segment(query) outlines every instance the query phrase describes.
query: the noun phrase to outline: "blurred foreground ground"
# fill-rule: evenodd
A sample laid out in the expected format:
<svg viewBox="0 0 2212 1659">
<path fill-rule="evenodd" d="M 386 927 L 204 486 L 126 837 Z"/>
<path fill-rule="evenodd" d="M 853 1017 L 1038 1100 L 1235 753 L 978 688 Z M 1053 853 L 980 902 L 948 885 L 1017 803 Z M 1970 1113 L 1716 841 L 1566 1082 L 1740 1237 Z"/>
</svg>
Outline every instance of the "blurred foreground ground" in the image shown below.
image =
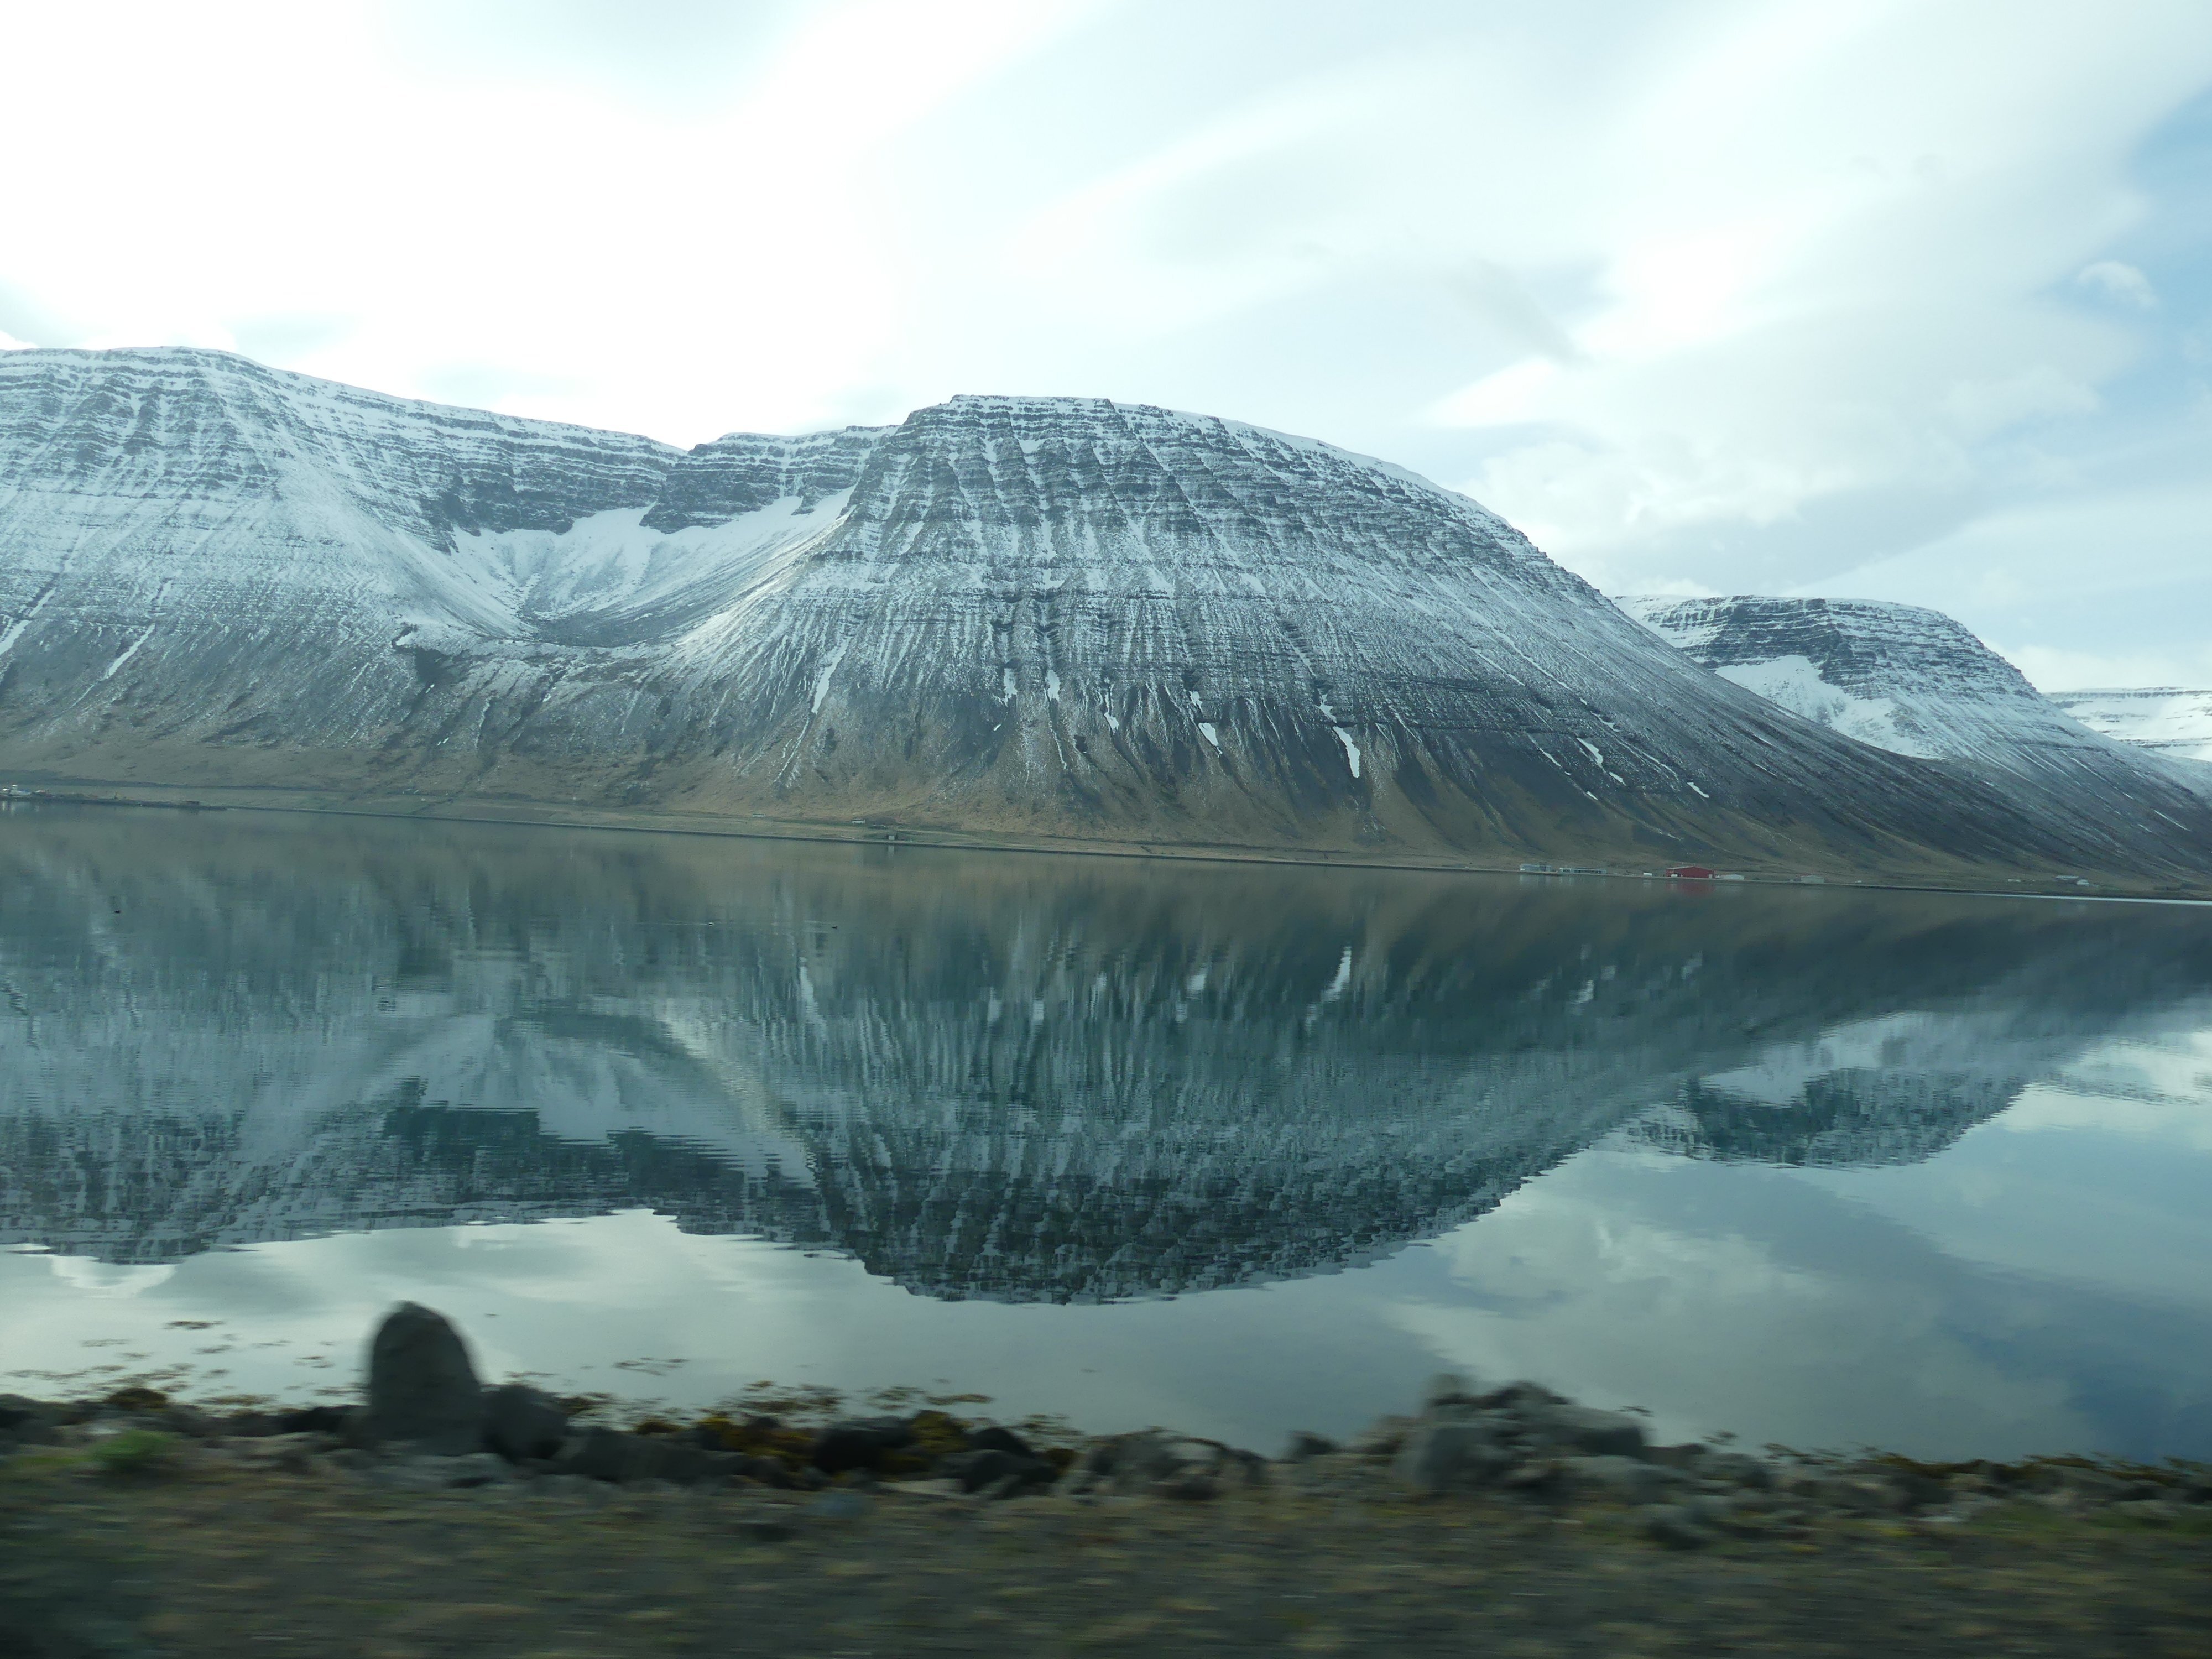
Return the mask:
<svg viewBox="0 0 2212 1659">
<path fill-rule="evenodd" d="M 1041 1497 L 1011 1504 L 890 1492 L 393 1491 L 364 1482 L 207 1462 L 129 1479 L 18 1460 L 0 1492 L 0 1651 L 15 1659 L 135 1654 L 222 1659 L 245 1654 L 366 1659 L 612 1659 L 626 1655 L 808 1656 L 1141 1654 L 1549 1655 L 2059 1655 L 2200 1659 L 2212 1650 L 2212 1515 L 2156 1524 L 2024 1500 L 1999 1504 L 1958 1526 L 1825 1516 L 1789 1537 L 1729 1538 L 1697 1550 L 1672 1550 L 1646 1536 L 1626 1509 L 1551 1514 L 1477 1498 L 1408 1498 L 1378 1483 L 1282 1483 L 1199 1504 L 1156 1498 Z"/>
</svg>

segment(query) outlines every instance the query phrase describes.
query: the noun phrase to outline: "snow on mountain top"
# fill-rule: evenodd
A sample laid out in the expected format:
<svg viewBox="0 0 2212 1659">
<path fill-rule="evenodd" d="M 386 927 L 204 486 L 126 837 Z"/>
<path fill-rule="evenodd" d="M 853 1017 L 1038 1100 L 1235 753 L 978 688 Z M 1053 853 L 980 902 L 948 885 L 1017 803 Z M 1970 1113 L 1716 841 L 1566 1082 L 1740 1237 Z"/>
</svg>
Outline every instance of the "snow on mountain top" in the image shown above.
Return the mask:
<svg viewBox="0 0 2212 1659">
<path fill-rule="evenodd" d="M 697 463 L 764 462 L 781 468 L 831 453 L 835 482 L 823 488 L 811 481 L 788 492 L 811 500 L 848 487 L 851 465 L 890 432 L 980 419 L 1032 428 L 1030 435 L 1156 432 L 1172 427 L 1236 442 L 1260 455 L 1301 454 L 1329 469 L 1357 469 L 1445 501 L 1494 531 L 1518 535 L 1478 502 L 1395 464 L 1309 438 L 1224 417 L 1092 397 L 964 394 L 911 412 L 902 422 L 884 426 L 851 426 L 792 436 L 734 430 L 685 450 L 652 438 L 380 392 L 264 365 L 234 352 L 194 346 L 104 349 L 25 349 L 0 360 L 0 392 L 21 416 L 51 423 L 64 406 L 94 389 L 131 399 L 134 438 L 159 448 L 177 429 L 148 417 L 149 403 L 184 399 L 238 439 L 252 425 L 270 423 L 347 433 L 365 447 L 425 430 L 447 435 L 474 433 L 531 447 L 621 452 L 631 463 L 665 471 L 688 457 Z M 708 520 L 656 505 L 647 518 L 648 527 L 671 530 Z M 762 495 L 757 487 L 732 512 L 748 512 L 787 492 Z M 34 380 L 47 382 L 44 397 L 22 397 Z M 0 406 L 0 430 L 10 410 Z"/>
<path fill-rule="evenodd" d="M 2091 689 L 2051 694 L 2051 701 L 2074 718 L 2114 739 L 2176 758 L 2212 763 L 2212 689 L 2160 688 Z"/>
<path fill-rule="evenodd" d="M 2072 775 L 2087 769 L 2112 778 L 2142 773 L 2203 793 L 2205 779 L 2118 744 L 2036 690 L 2019 670 L 1948 615 L 1920 607 L 1872 601 L 1737 596 L 1707 599 L 1626 596 L 1615 603 L 1710 669 L 1803 718 L 1892 752 L 1993 765 L 2017 774 Z"/>
<path fill-rule="evenodd" d="M 1519 532 L 1478 501 L 1397 464 L 1319 440 L 1224 416 L 1092 397 L 957 394 L 945 404 L 915 411 L 909 421 L 936 412 L 999 416 L 1046 426 L 1120 428 L 1136 432 L 1178 426 L 1216 441 L 1231 439 L 1258 456 L 1292 453 L 1307 457 L 1329 466 L 1363 470 L 1450 503 L 1455 510 L 1479 519 L 1487 528 L 1519 538 Z"/>
<path fill-rule="evenodd" d="M 684 453 L 647 439 L 391 398 L 204 351 L 25 353 L 0 362 L 0 652 L 13 688 L 0 726 L 10 765 L 91 775 L 554 799 L 849 823 L 878 817 L 1055 836 L 1618 857 L 2033 860 L 2094 871 L 2196 870 L 2212 831 L 2195 796 L 2098 802 L 2071 815 L 1954 769 L 1910 763 L 1803 723 L 1704 672 L 1478 505 L 1389 464 L 1245 423 L 1098 398 L 966 397 L 916 411 L 899 425 L 788 437 L 735 433 Z M 1948 620 L 1900 608 L 1797 608 L 1741 663 L 1779 685 L 1845 692 L 1858 729 L 1924 756 L 1959 754 L 1967 681 L 1979 684 L 1986 753 L 2105 742 L 2065 720 Z"/>
<path fill-rule="evenodd" d="M 135 347 L 110 349 L 36 348 L 0 356 L 0 377 L 60 374 L 112 380 L 125 374 L 147 386 L 178 390 L 197 384 L 216 392 L 251 386 L 274 391 L 289 398 L 315 400 L 331 408 L 384 411 L 394 419 L 472 427 L 490 426 L 519 438 L 541 433 L 570 434 L 586 441 L 615 440 L 648 447 L 672 456 L 684 453 L 678 447 L 652 439 L 565 422 L 501 414 L 481 409 L 386 393 L 265 365 L 234 352 L 200 347 Z"/>
<path fill-rule="evenodd" d="M 1936 679 L 1954 694 L 1972 690 L 1987 696 L 2040 698 L 2020 671 L 1948 615 L 1923 607 L 1880 601 L 1735 596 L 1698 599 L 1623 595 L 1614 602 L 1680 647 L 1715 668 L 1768 660 L 1778 653 L 1771 647 L 1784 636 L 1801 646 L 1830 682 L 1856 691 L 1884 691 L 1902 674 Z"/>
</svg>

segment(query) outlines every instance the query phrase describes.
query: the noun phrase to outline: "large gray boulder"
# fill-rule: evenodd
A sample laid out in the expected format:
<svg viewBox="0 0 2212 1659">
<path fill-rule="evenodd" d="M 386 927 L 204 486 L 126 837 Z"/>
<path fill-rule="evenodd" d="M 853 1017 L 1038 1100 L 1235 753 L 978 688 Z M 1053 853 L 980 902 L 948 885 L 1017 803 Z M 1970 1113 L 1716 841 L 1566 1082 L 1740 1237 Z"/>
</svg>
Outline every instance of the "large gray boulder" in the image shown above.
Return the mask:
<svg viewBox="0 0 2212 1659">
<path fill-rule="evenodd" d="M 368 1399 L 361 1431 L 370 1443 L 404 1443 L 421 1452 L 446 1455 L 470 1455 L 481 1450 L 483 1418 L 483 1393 L 463 1339 L 442 1315 L 416 1304 L 401 1303 L 383 1320 L 372 1340 L 369 1356 Z"/>
</svg>

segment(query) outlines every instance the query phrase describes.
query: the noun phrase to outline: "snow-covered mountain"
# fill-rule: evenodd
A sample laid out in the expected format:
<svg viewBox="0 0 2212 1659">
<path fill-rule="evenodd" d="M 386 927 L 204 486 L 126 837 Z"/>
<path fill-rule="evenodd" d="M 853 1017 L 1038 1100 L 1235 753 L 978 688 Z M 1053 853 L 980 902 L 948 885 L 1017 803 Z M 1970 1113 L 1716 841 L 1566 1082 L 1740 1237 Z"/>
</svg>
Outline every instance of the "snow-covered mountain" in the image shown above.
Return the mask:
<svg viewBox="0 0 2212 1659">
<path fill-rule="evenodd" d="M 2161 907 L 2018 906 L 1743 887 L 1691 898 L 1656 884 L 1473 882 L 1447 875 L 1042 859 L 237 813 L 198 818 L 18 808 L 0 831 L 0 1237 L 114 1261 L 163 1261 L 227 1245 L 371 1228 L 586 1214 L 648 1205 L 697 1232 L 743 1232 L 852 1254 L 872 1271 L 930 1294 L 1061 1300 L 1184 1290 L 1341 1267 L 1471 1219 L 1577 1151 L 1614 1133 L 1697 1156 L 1803 1162 L 1900 1162 L 1928 1155 L 2110 1036 L 2186 1027 L 2212 992 L 2212 943 L 2188 912 Z"/>
<path fill-rule="evenodd" d="M 2185 801 L 2212 793 L 2212 774 L 2115 742 L 2039 693 L 2015 667 L 1949 617 L 1918 607 L 1879 602 L 1746 596 L 1691 599 L 1629 596 L 1617 603 L 1698 662 L 1806 720 L 1886 750 L 1955 763 L 2012 793 L 2027 808 L 2094 838 L 2114 816 L 2132 812 L 2179 828 L 2197 822 Z"/>
<path fill-rule="evenodd" d="M 2212 690 L 2154 688 L 2083 690 L 2050 694 L 2051 702 L 2075 720 L 2110 738 L 2173 758 L 2212 763 Z"/>
<path fill-rule="evenodd" d="M 2022 869 L 2190 882 L 2212 869 L 2212 805 L 2179 792 L 2158 810 L 2030 811 L 1970 768 L 1880 752 L 1806 725 L 1688 663 L 1477 504 L 1385 464 L 1232 422 L 1091 399 L 961 398 L 892 427 L 791 438 L 734 435 L 685 453 L 641 439 L 407 402 L 266 369 L 228 354 L 167 349 L 0 354 L 0 766 L 16 777 L 306 790 L 383 805 L 442 795 L 609 805 L 843 824 L 855 818 L 1095 842 L 1199 843 L 1653 865 L 1674 855 L 1775 868 Z"/>
</svg>

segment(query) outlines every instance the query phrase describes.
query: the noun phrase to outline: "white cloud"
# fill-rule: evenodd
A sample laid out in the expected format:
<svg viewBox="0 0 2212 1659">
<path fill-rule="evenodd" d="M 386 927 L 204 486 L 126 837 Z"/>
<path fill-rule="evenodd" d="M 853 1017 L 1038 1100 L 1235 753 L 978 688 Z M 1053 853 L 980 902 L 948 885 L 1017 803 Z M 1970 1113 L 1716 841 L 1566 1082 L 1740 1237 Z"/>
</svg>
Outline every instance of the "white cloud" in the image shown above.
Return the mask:
<svg viewBox="0 0 2212 1659">
<path fill-rule="evenodd" d="M 2130 417 L 2129 381 L 2185 289 L 2122 240 L 2160 210 L 2130 178 L 2130 157 L 2162 118 L 2212 80 L 2212 38 L 2187 0 L 2146 0 L 2105 15 L 2063 5 L 1397 8 L 1158 0 L 839 0 L 744 23 L 625 24 L 558 7 L 521 38 L 519 9 L 467 15 L 419 7 L 49 8 L 16 23 L 19 61 L 97 66 L 99 119 L 80 76 L 21 76 L 0 109 L 0 145 L 42 161 L 15 173 L 0 242 L 0 326 L 46 342 L 227 343 L 282 365 L 379 386 L 692 441 L 726 430 L 888 419 L 957 391 L 1082 392 L 1233 414 L 1393 457 L 1471 490 L 1604 586 L 1776 592 L 1838 581 L 1910 556 L 1921 586 L 1966 591 L 1979 579 L 1946 562 L 2082 492 L 2143 491 L 2203 471 L 2203 456 L 2168 456 L 2162 478 L 2099 477 L 2095 436 Z M 2046 561 L 2036 581 L 2055 620 L 2084 575 Z M 2031 647 L 2116 648 L 1976 619 Z M 2157 273 L 2168 304 L 2140 306 Z"/>
<path fill-rule="evenodd" d="M 2121 303 L 2145 310 L 2155 308 L 2159 302 L 2154 289 L 2144 272 L 2136 266 L 2113 259 L 2103 259 L 2088 264 L 2077 274 L 2075 282 Z"/>
<path fill-rule="evenodd" d="M 15 175 L 0 279 L 76 323 L 75 343 L 227 344 L 270 320 L 309 314 L 335 321 L 318 347 L 282 354 L 288 367 L 411 393 L 458 366 L 505 373 L 520 386 L 556 379 L 568 391 L 517 391 L 493 400 L 509 410 L 699 440 L 741 423 L 789 426 L 828 421 L 884 349 L 901 281 L 899 256 L 880 236 L 871 175 L 903 131 L 1064 27 L 1079 9 L 995 0 L 854 1 L 812 9 L 726 105 L 668 112 L 559 77 L 455 78 L 425 70 L 365 5 L 196 11 L 127 8 L 130 50 L 116 51 L 117 19 L 91 9 L 56 9 L 27 21 L 10 43 L 18 62 L 97 64 L 101 118 L 91 119 L 81 76 L 23 76 L 0 110 L 0 144 L 49 161 Z"/>
<path fill-rule="evenodd" d="M 1923 546 L 1858 566 L 1817 584 L 1823 592 L 1927 605 L 1962 619 L 2045 690 L 2081 687 L 2212 683 L 2212 638 L 2204 623 L 2212 615 L 2212 484 L 2203 474 L 2125 487 L 2078 489 L 1988 509 Z M 2165 465 L 2182 473 L 2190 450 L 2185 443 Z"/>
<path fill-rule="evenodd" d="M 2197 651 L 2095 652 L 1999 641 L 1991 641 L 1992 647 L 2014 664 L 2035 687 L 2046 693 L 2087 690 L 2135 689 L 2177 686 L 2187 689 L 2212 686 L 2212 644 Z"/>
<path fill-rule="evenodd" d="M 0 350 L 19 350 L 37 349 L 29 343 L 17 339 L 3 331 L 0 331 Z"/>
</svg>

